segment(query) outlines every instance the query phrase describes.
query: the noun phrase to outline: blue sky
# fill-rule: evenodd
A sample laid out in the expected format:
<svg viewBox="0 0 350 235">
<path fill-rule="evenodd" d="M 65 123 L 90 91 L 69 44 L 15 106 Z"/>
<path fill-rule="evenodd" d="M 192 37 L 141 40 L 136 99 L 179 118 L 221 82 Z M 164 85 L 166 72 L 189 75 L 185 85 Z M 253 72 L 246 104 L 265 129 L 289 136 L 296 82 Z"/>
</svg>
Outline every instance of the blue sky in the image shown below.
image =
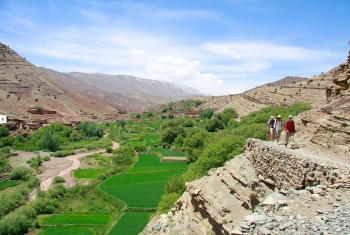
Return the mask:
<svg viewBox="0 0 350 235">
<path fill-rule="evenodd" d="M 0 0 L 0 42 L 7 44 L 36 65 L 46 67 L 65 72 L 73 71 L 136 75 L 140 77 L 172 82 L 193 87 L 209 94 L 222 94 L 237 93 L 261 84 L 279 79 L 287 75 L 310 76 L 326 71 L 345 60 L 346 54 L 350 47 L 347 43 L 350 39 L 350 1 L 346 0 L 282 0 L 278 1 L 266 0 L 198 0 L 194 1 L 170 0 L 149 1 L 95 0 Z"/>
</svg>

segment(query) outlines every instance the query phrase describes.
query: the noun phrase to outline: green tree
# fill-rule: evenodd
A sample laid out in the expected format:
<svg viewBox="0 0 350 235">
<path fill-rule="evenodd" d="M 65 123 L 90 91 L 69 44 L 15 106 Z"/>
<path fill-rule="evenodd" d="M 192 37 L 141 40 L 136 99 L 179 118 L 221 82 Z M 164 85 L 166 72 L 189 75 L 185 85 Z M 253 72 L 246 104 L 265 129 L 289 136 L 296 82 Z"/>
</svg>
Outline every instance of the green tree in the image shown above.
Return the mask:
<svg viewBox="0 0 350 235">
<path fill-rule="evenodd" d="M 168 127 L 164 129 L 161 133 L 161 142 L 164 144 L 173 144 L 175 140 L 178 136 L 185 136 L 185 131 L 183 127 L 181 126 L 171 126 L 173 127 Z"/>
<path fill-rule="evenodd" d="M 203 119 L 211 119 L 213 117 L 214 113 L 213 109 L 209 108 L 207 108 L 200 113 L 200 117 Z"/>
<path fill-rule="evenodd" d="M 184 140 L 183 148 L 186 153 L 187 157 L 190 162 L 195 162 L 202 153 L 203 149 L 205 146 L 207 142 L 209 135 L 209 133 L 203 130 L 199 129 L 197 129 L 189 134 Z"/>
<path fill-rule="evenodd" d="M 216 117 L 215 117 L 211 119 L 206 121 L 205 125 L 205 129 L 210 132 L 214 132 L 220 129 L 224 129 L 224 125 L 223 121 Z"/>
<path fill-rule="evenodd" d="M 56 137 L 51 131 L 52 130 L 47 129 L 46 130 L 40 142 L 43 149 L 45 149 L 49 150 L 53 152 L 57 151 L 59 149 L 60 143 Z"/>
</svg>

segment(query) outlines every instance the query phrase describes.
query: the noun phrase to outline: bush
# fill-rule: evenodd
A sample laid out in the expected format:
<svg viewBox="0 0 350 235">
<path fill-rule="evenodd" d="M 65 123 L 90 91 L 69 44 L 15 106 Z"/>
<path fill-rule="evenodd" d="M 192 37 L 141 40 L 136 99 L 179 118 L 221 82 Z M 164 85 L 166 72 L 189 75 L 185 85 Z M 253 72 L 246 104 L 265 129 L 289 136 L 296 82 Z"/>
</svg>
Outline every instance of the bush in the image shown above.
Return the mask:
<svg viewBox="0 0 350 235">
<path fill-rule="evenodd" d="M 205 129 L 210 132 L 214 132 L 220 129 L 224 129 L 224 123 L 218 118 L 212 118 L 214 119 L 207 120 L 205 124 Z"/>
<path fill-rule="evenodd" d="M 65 183 L 65 181 L 62 177 L 56 176 L 53 178 L 53 184 Z"/>
<path fill-rule="evenodd" d="M 77 126 L 77 130 L 79 130 L 82 134 L 84 136 L 89 138 L 94 137 L 96 137 L 101 138 L 104 134 L 102 127 L 100 127 L 97 123 L 93 122 L 82 122 Z"/>
<path fill-rule="evenodd" d="M 83 139 L 83 137 L 82 133 L 76 130 L 73 130 L 70 135 L 69 138 L 70 141 L 78 141 Z"/>
<path fill-rule="evenodd" d="M 33 169 L 38 170 L 41 165 L 43 161 L 41 157 L 39 156 L 35 157 L 34 157 L 29 160 L 27 160 L 27 162 Z"/>
<path fill-rule="evenodd" d="M 49 150 L 53 152 L 57 151 L 59 149 L 60 143 L 55 135 L 53 135 L 52 131 L 48 129 L 47 129 L 44 134 L 41 140 L 40 144 L 43 149 L 45 149 Z"/>
<path fill-rule="evenodd" d="M 167 183 L 165 188 L 165 192 L 166 194 L 171 193 L 175 193 L 182 194 L 185 190 L 185 183 L 182 178 L 177 176 L 173 176 Z"/>
<path fill-rule="evenodd" d="M 184 121 L 183 126 L 186 127 L 193 127 L 194 125 L 193 121 L 190 119 L 188 119 Z"/>
<path fill-rule="evenodd" d="M 173 206 L 175 202 L 179 199 L 180 195 L 181 194 L 174 193 L 170 193 L 162 196 L 161 200 L 158 205 L 157 211 L 159 212 L 157 213 L 165 213 L 169 211 Z"/>
<path fill-rule="evenodd" d="M 213 117 L 214 113 L 213 109 L 209 108 L 207 108 L 200 113 L 200 117 L 203 119 L 211 119 Z"/>
<path fill-rule="evenodd" d="M 59 205 L 58 201 L 54 199 L 51 199 L 45 196 L 40 198 L 33 203 L 33 207 L 35 210 L 37 214 L 50 214 L 54 212 L 55 208 Z"/>
<path fill-rule="evenodd" d="M 65 157 L 70 155 L 74 155 L 75 153 L 75 151 L 73 150 L 59 150 L 61 151 L 57 151 L 53 153 L 51 153 L 51 156 L 56 157 Z"/>
<path fill-rule="evenodd" d="M 179 136 L 185 136 L 185 131 L 183 127 L 181 126 L 177 126 L 173 127 L 169 127 L 163 130 L 161 134 L 161 142 L 164 144 L 170 144 L 174 143 L 175 139 Z"/>
<path fill-rule="evenodd" d="M 8 128 L 4 127 L 5 126 L 0 126 L 0 138 L 9 136 L 10 133 Z"/>
<path fill-rule="evenodd" d="M 4 137 L 0 138 L 0 148 L 8 146 L 12 146 L 15 141 L 15 138 L 11 136 L 7 136 L 9 137 Z"/>
<path fill-rule="evenodd" d="M 31 173 L 29 169 L 24 167 L 16 167 L 18 168 L 14 168 L 11 172 L 9 176 L 11 180 L 28 180 L 29 176 L 30 178 Z"/>
<path fill-rule="evenodd" d="M 183 148 L 186 153 L 187 157 L 190 162 L 195 162 L 201 154 L 207 142 L 208 136 L 209 138 L 209 133 L 203 130 L 199 129 L 192 132 L 184 139 L 183 144 Z"/>
<path fill-rule="evenodd" d="M 112 153 L 113 151 L 112 147 L 110 146 L 106 148 L 106 152 L 108 153 Z"/>
</svg>

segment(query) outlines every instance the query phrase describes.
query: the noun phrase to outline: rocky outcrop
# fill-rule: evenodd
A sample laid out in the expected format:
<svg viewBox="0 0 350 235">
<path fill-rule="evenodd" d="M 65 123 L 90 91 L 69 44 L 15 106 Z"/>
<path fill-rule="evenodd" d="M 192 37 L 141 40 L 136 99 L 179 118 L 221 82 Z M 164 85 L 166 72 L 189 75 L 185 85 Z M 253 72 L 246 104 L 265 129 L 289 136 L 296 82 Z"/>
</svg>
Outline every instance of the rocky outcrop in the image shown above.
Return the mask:
<svg viewBox="0 0 350 235">
<path fill-rule="evenodd" d="M 205 177 L 187 184 L 187 190 L 168 214 L 152 221 L 142 233 L 144 234 L 239 234 L 243 231 L 250 231 L 250 224 L 264 224 L 271 221 L 264 216 L 256 215 L 249 215 L 263 206 L 274 207 L 279 207 L 286 204 L 285 198 L 271 198 L 272 193 L 285 194 L 298 193 L 298 190 L 310 189 L 313 193 L 319 192 L 318 184 L 325 188 L 350 188 L 350 168 L 340 161 L 334 161 L 325 157 L 314 155 L 298 150 L 289 149 L 280 145 L 255 139 L 249 139 L 246 144 L 245 153 L 226 163 L 223 167 L 211 170 Z M 251 221 L 247 225 L 241 222 L 245 220 Z"/>
<path fill-rule="evenodd" d="M 347 62 L 348 63 L 343 64 L 333 71 L 333 85 L 327 88 L 327 95 L 328 103 L 320 108 L 312 110 L 303 114 L 298 118 L 297 133 L 295 137 L 300 146 L 304 145 L 314 148 L 322 148 L 322 151 L 329 151 L 337 153 L 337 155 L 345 155 L 349 156 L 350 152 L 350 51 Z"/>
</svg>

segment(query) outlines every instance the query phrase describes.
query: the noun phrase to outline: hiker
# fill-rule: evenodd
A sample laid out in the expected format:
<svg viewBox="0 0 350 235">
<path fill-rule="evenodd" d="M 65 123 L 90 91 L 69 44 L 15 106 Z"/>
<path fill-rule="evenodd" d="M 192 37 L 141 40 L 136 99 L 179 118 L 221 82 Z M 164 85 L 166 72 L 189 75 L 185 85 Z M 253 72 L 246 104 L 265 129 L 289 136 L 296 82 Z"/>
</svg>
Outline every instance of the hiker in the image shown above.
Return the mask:
<svg viewBox="0 0 350 235">
<path fill-rule="evenodd" d="M 277 144 L 279 141 L 282 129 L 282 116 L 280 115 L 278 115 L 275 120 L 274 125 L 275 133 L 275 137 Z"/>
<path fill-rule="evenodd" d="M 274 142 L 272 141 L 274 141 L 275 133 L 274 125 L 275 121 L 274 116 L 271 116 L 267 123 L 269 130 L 269 137 L 270 141 Z"/>
<path fill-rule="evenodd" d="M 287 147 L 290 137 L 295 133 L 295 127 L 294 122 L 292 118 L 292 115 L 289 115 L 289 118 L 285 125 L 285 130 L 286 134 L 285 141 L 285 146 Z"/>
</svg>

